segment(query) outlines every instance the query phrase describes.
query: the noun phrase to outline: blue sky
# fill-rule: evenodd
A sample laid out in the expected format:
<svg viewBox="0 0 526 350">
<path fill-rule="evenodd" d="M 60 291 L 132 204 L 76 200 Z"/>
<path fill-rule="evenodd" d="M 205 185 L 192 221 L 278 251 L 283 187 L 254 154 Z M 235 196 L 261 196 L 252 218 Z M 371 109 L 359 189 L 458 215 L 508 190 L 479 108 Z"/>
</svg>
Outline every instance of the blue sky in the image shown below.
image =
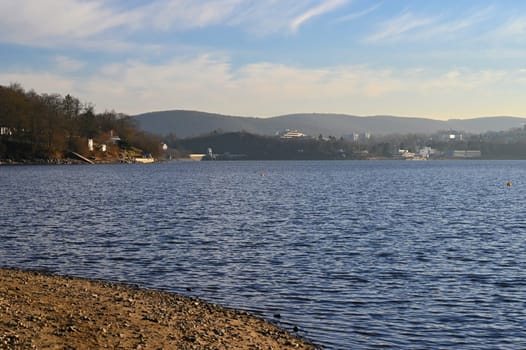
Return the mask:
<svg viewBox="0 0 526 350">
<path fill-rule="evenodd" d="M 18 82 L 26 89 L 44 93 L 72 94 L 84 101 L 95 104 L 97 111 L 110 110 L 131 114 L 158 110 L 188 109 L 234 115 L 265 117 L 301 112 L 340 113 L 365 116 L 383 114 L 441 119 L 502 115 L 526 117 L 526 11 L 526 1 L 446 0 L 153 0 L 0 0 L 0 86 Z"/>
</svg>

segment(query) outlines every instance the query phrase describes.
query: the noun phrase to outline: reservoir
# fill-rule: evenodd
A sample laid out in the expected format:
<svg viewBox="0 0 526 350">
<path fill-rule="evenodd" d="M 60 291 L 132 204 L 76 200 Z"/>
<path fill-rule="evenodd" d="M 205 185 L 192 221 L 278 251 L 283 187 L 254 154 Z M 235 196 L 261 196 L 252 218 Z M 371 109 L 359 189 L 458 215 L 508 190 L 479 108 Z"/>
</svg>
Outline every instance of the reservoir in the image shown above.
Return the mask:
<svg viewBox="0 0 526 350">
<path fill-rule="evenodd" d="M 225 306 L 242 309 L 271 320 L 292 333 L 296 326 L 299 334 L 329 349 L 431 349 L 448 348 L 471 349 L 526 349 L 526 161 L 313 161 L 219 162 L 177 162 L 146 164 L 44 166 L 0 166 L 0 266 L 49 271 L 53 273 L 136 284 L 140 286 L 199 297 Z"/>
</svg>

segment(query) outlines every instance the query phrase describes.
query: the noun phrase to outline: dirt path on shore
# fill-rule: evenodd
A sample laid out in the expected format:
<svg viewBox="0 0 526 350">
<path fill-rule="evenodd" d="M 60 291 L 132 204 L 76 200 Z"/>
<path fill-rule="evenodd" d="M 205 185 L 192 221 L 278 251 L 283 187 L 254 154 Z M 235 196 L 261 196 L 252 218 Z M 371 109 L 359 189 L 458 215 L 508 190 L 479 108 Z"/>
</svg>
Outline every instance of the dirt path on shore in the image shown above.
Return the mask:
<svg viewBox="0 0 526 350">
<path fill-rule="evenodd" d="M 196 299 L 157 291 L 140 289 L 128 286 L 83 279 L 52 276 L 40 273 L 6 269 L 0 269 L 0 349 L 222 349 L 316 349 L 313 345 L 295 337 L 266 321 L 249 315 L 245 312 L 232 310 Z"/>
</svg>

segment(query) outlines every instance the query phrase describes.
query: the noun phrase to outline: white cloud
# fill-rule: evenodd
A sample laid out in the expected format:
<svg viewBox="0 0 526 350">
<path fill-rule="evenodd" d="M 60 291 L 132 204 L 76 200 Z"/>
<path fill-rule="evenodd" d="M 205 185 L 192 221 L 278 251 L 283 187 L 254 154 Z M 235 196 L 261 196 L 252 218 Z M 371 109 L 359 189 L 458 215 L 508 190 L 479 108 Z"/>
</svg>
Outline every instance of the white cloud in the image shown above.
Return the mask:
<svg viewBox="0 0 526 350">
<path fill-rule="evenodd" d="M 351 21 L 364 16 L 375 11 L 376 10 L 384 3 L 380 2 L 372 6 L 361 11 L 349 14 L 344 16 L 339 17 L 334 21 L 337 22 L 344 22 Z"/>
<path fill-rule="evenodd" d="M 46 47 L 72 46 L 104 51 L 133 50 L 141 46 L 133 42 L 135 33 L 147 33 L 175 31 L 184 31 L 217 25 L 238 27 L 242 30 L 260 35 L 297 31 L 301 25 L 315 17 L 340 7 L 350 0 L 308 0 L 300 2 L 293 0 L 217 0 L 213 1 L 199 0 L 156 0 L 133 8 L 102 0 L 85 1 L 81 0 L 48 0 L 44 1 L 26 0 L 17 0 L 15 16 L 12 1 L 0 0 L 0 42 Z"/>
<path fill-rule="evenodd" d="M 125 25 L 129 25 L 136 16 L 131 13 L 125 13 L 121 14 L 107 7 L 103 1 L 60 0 L 34 1 L 30 0 L 18 0 L 14 7 L 12 1 L 0 0 L 0 40 L 6 42 L 37 45 L 44 45 L 68 43 L 96 36 L 110 29 Z"/>
<path fill-rule="evenodd" d="M 454 69 L 444 73 L 427 82 L 424 88 L 429 89 L 450 89 L 457 92 L 464 92 L 468 90 L 474 90 L 487 87 L 492 85 L 497 84 L 510 78 L 510 74 L 502 70 L 482 70 L 474 71 L 466 69 Z"/>
<path fill-rule="evenodd" d="M 294 33 L 299 29 L 301 25 L 315 17 L 319 16 L 325 13 L 332 11 L 337 8 L 340 7 L 348 2 L 347 0 L 327 0 L 301 14 L 292 20 L 290 27 Z"/>
<path fill-rule="evenodd" d="M 144 8 L 150 15 L 151 26 L 160 30 L 185 30 L 195 28 L 199 28 L 216 25 L 227 25 L 241 27 L 243 30 L 261 35 L 286 31 L 297 31 L 305 23 L 313 18 L 334 10 L 350 0 L 308 0 L 299 2 L 294 0 L 219 0 L 215 1 L 193 0 L 160 0 Z"/>
<path fill-rule="evenodd" d="M 303 111 L 338 112 L 357 114 L 408 114 L 428 116 L 438 114 L 447 107 L 457 108 L 460 114 L 465 108 L 461 103 L 462 99 L 476 99 L 480 94 L 489 96 L 483 105 L 486 109 L 489 102 L 497 103 L 489 92 L 496 87 L 510 95 L 506 99 L 517 98 L 517 84 L 524 84 L 514 72 L 460 69 L 441 72 L 433 72 L 423 68 L 399 70 L 362 65 L 316 68 L 302 68 L 265 62 L 250 64 L 234 69 L 226 58 L 212 55 L 203 55 L 192 59 L 176 59 L 161 65 L 151 65 L 134 61 L 115 64 L 104 68 L 97 77 L 77 85 L 79 95 L 88 98 L 100 107 L 130 113 L 136 113 L 154 110 L 178 108 L 203 110 L 228 114 L 254 116 L 269 116 Z M 500 114 L 511 113 L 506 105 Z M 472 115 L 483 114 L 482 111 L 471 110 Z M 414 110 L 415 105 L 422 105 L 419 112 Z M 447 106 L 449 98 L 452 106 Z"/>
<path fill-rule="evenodd" d="M 156 65 L 135 61 L 120 62 L 102 67 L 98 73 L 89 77 L 69 77 L 65 72 L 52 74 L 35 71 L 18 73 L 0 74 L 0 84 L 7 85 L 12 82 L 20 82 L 24 88 L 44 92 L 70 93 L 85 101 L 93 102 L 99 111 L 106 109 L 132 114 L 156 110 L 184 108 L 235 115 L 256 116 L 270 116 L 298 112 L 332 112 L 367 115 L 380 114 L 416 115 L 430 117 L 456 117 L 495 114 L 520 114 L 523 109 L 521 103 L 526 82 L 523 75 L 514 71 L 496 70 L 477 70 L 462 68 L 443 71 L 432 71 L 423 67 L 405 69 L 381 68 L 364 65 L 350 65 L 315 68 L 308 68 L 264 62 L 249 64 L 234 69 L 227 57 L 209 54 L 185 59 L 178 58 Z"/>
<path fill-rule="evenodd" d="M 27 90 L 34 90 L 38 93 L 56 93 L 64 95 L 73 91 L 75 91 L 75 86 L 76 82 L 72 79 L 66 76 L 43 72 L 38 72 L 33 71 L 29 72 L 18 72 L 4 73 L 0 72 L 0 85 L 8 86 L 12 83 L 20 83 L 23 88 Z"/>
<path fill-rule="evenodd" d="M 177 29 L 182 30 L 194 28 L 205 27 L 226 22 L 231 18 L 243 3 L 243 0 L 218 0 L 214 1 L 192 0 L 161 0 L 152 3 L 152 4 L 141 9 L 142 13 L 148 13 L 143 17 L 147 21 L 152 21 L 148 25 L 161 30 Z"/>
<path fill-rule="evenodd" d="M 419 34 L 421 38 L 428 38 L 434 36 L 454 33 L 474 27 L 475 25 L 485 21 L 492 17 L 494 13 L 494 7 L 488 7 L 475 12 L 469 15 L 463 16 L 459 19 L 447 20 L 440 22 Z"/>
<path fill-rule="evenodd" d="M 77 71 L 81 69 L 85 66 L 85 63 L 66 56 L 55 56 L 54 61 L 56 66 L 59 71 L 68 72 L 72 72 Z"/>
<path fill-rule="evenodd" d="M 494 34 L 497 38 L 501 40 L 503 39 L 509 41 L 524 41 L 526 36 L 526 15 L 521 17 L 516 17 L 511 19 L 504 23 L 499 27 L 495 30 Z"/>
<path fill-rule="evenodd" d="M 488 7 L 457 19 L 458 15 L 456 13 L 453 19 L 446 18 L 445 15 L 437 15 L 433 16 L 423 15 L 416 15 L 410 12 L 406 12 L 398 17 L 389 20 L 383 23 L 378 31 L 370 35 L 365 41 L 376 42 L 386 40 L 397 40 L 403 38 L 425 40 L 432 38 L 442 37 L 449 34 L 454 34 L 473 27 L 478 24 L 490 18 L 494 12 L 494 7 Z"/>
<path fill-rule="evenodd" d="M 413 14 L 409 12 L 407 12 L 399 16 L 384 23 L 379 31 L 371 35 L 367 39 L 367 41 L 374 42 L 383 40 L 388 39 L 398 39 L 402 35 L 408 32 L 417 30 L 436 22 L 436 18 L 424 17 L 418 17 Z"/>
<path fill-rule="evenodd" d="M 259 36 L 263 36 L 276 33 L 283 34 L 288 34 L 291 30 L 290 22 L 306 11 L 312 6 L 316 6 L 320 0 L 295 1 L 291 0 L 269 0 L 267 1 L 245 1 L 230 18 L 227 23 L 228 25 L 241 28 L 250 33 Z"/>
</svg>

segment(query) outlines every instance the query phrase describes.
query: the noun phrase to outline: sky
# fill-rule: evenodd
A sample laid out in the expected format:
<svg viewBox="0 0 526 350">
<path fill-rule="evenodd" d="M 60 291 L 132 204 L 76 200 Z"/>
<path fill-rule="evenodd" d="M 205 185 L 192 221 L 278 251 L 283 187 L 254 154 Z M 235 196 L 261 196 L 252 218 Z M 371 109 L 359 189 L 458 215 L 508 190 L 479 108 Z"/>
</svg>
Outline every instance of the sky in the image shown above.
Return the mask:
<svg viewBox="0 0 526 350">
<path fill-rule="evenodd" d="M 363 116 L 388 115 L 442 119 L 490 116 L 526 116 L 526 1 L 502 0 L 139 0 L 0 0 L 0 85 L 21 84 L 24 89 L 44 93 L 70 94 L 94 105 L 97 111 L 111 110 L 132 115 L 152 111 L 184 109 L 239 116 L 268 117 L 294 113 L 338 113 Z"/>
</svg>

